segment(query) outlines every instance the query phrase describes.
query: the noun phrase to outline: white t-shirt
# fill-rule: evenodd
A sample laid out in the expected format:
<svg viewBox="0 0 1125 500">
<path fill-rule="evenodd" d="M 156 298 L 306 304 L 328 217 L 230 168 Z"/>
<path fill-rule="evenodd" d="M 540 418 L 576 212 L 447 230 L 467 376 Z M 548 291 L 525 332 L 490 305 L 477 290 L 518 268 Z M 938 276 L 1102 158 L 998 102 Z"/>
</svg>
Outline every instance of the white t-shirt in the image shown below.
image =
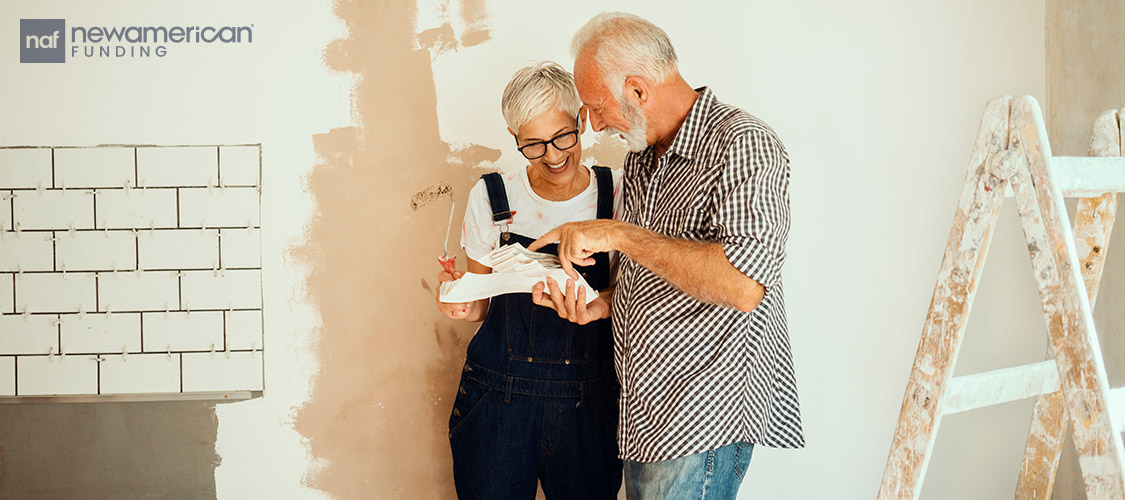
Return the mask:
<svg viewBox="0 0 1125 500">
<path fill-rule="evenodd" d="M 501 173 L 509 207 L 515 214 L 507 225 L 507 231 L 532 238 L 538 238 L 549 231 L 567 222 L 596 219 L 598 197 L 596 175 L 589 167 L 582 166 L 588 170 L 590 181 L 586 189 L 571 199 L 563 201 L 546 200 L 535 193 L 531 187 L 525 167 Z M 461 234 L 461 245 L 468 257 L 478 262 L 499 246 L 501 223 L 492 221 L 492 211 L 485 182 L 481 178 L 470 192 Z M 612 169 L 614 218 L 619 218 L 622 203 L 621 190 L 622 170 Z"/>
</svg>

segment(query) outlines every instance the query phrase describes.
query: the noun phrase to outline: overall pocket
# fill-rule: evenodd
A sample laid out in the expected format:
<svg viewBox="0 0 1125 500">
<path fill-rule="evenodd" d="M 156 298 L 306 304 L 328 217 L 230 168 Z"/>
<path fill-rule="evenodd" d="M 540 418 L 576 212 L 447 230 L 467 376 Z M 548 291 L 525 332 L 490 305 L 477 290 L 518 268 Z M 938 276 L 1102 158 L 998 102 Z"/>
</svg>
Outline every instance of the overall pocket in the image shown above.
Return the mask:
<svg viewBox="0 0 1125 500">
<path fill-rule="evenodd" d="M 459 432 L 476 416 L 480 414 L 482 406 L 492 395 L 494 391 L 490 388 L 466 377 L 462 376 L 449 421 L 449 437 L 452 438 Z"/>
</svg>

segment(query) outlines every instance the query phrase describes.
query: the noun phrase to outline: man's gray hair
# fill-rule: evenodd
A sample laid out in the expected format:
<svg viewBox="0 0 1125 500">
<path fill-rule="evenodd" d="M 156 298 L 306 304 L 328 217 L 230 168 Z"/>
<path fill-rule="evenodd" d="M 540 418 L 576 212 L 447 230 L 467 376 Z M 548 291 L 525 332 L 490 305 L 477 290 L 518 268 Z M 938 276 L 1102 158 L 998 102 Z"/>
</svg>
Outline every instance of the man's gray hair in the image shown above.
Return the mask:
<svg viewBox="0 0 1125 500">
<path fill-rule="evenodd" d="M 640 76 L 655 84 L 661 83 L 677 70 L 677 55 L 666 32 L 652 23 L 636 15 L 618 12 L 603 12 L 590 20 L 574 35 L 571 45 L 571 56 L 576 58 L 587 49 L 593 49 L 593 59 L 609 90 L 620 100 L 625 78 L 629 76 Z"/>
<path fill-rule="evenodd" d="M 517 70 L 503 92 L 501 103 L 503 116 L 509 128 L 515 133 L 519 132 L 520 127 L 550 111 L 561 110 L 572 116 L 577 116 L 582 105 L 575 86 L 573 75 L 555 62 L 545 61 L 527 66 Z"/>
</svg>

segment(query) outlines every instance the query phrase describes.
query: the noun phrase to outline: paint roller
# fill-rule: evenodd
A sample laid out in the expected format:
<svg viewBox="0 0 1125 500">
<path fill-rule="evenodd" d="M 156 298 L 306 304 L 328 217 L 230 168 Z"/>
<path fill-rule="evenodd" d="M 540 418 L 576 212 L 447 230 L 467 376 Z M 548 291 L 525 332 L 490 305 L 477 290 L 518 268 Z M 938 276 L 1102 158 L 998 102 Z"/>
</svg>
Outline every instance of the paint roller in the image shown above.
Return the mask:
<svg viewBox="0 0 1125 500">
<path fill-rule="evenodd" d="M 448 239 L 455 211 L 455 202 L 453 194 L 452 186 L 447 183 L 442 183 L 430 187 L 414 195 L 411 200 L 411 206 L 412 210 L 416 211 L 423 206 L 431 203 L 439 198 L 448 196 L 450 203 L 450 209 L 443 247 L 443 254 L 437 258 L 438 261 L 442 268 L 451 275 L 455 275 L 456 265 L 456 256 L 448 256 Z"/>
</svg>

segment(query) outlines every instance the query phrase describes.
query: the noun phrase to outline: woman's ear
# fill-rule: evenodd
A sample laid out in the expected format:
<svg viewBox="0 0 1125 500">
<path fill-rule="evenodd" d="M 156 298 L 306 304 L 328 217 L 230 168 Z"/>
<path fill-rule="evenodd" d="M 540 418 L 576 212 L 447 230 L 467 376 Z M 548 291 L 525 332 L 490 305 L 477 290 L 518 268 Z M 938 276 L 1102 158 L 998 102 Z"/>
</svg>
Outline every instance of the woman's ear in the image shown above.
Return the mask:
<svg viewBox="0 0 1125 500">
<path fill-rule="evenodd" d="M 509 127 L 505 129 L 515 138 L 516 138 L 516 133 L 512 131 L 513 130 Z"/>
<path fill-rule="evenodd" d="M 587 105 L 582 105 L 579 110 L 578 117 L 578 122 L 577 127 L 579 131 L 579 134 L 584 134 L 587 124 L 589 111 Z"/>
</svg>

